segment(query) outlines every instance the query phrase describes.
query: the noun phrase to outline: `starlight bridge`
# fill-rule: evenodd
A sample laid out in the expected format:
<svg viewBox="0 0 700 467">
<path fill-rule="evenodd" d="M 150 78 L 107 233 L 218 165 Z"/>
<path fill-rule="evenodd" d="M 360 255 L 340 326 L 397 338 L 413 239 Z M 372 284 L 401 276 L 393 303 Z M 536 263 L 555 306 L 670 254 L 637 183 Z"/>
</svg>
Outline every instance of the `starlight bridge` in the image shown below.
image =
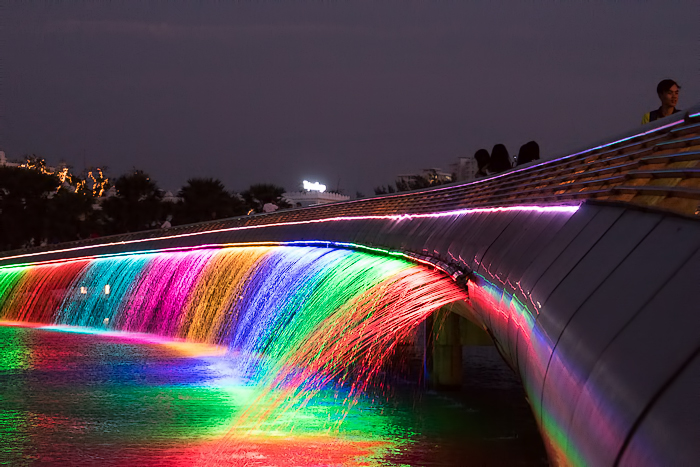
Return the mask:
<svg viewBox="0 0 700 467">
<path fill-rule="evenodd" d="M 315 358 L 321 349 L 328 354 L 315 368 L 293 360 L 269 367 L 340 372 L 345 361 L 337 357 L 375 342 L 417 323 L 447 302 L 456 305 L 445 312 L 459 314 L 488 332 L 500 353 L 521 379 L 553 465 L 693 465 L 700 456 L 696 435 L 700 426 L 700 407 L 694 382 L 700 380 L 696 278 L 700 269 L 700 106 L 681 115 L 664 119 L 576 153 L 523 165 L 493 176 L 466 183 L 262 214 L 0 253 L 0 320 L 88 326 L 139 332 L 157 328 L 161 333 L 213 344 L 229 333 L 230 316 L 251 326 L 239 337 L 244 345 L 258 323 L 293 322 L 273 312 L 308 307 L 308 316 L 322 316 L 311 308 L 317 303 L 336 303 L 336 296 L 348 295 L 336 319 L 308 325 L 309 336 L 293 340 L 303 347 L 274 354 Z M 270 300 L 280 302 L 258 321 L 249 314 Z M 304 190 L 325 191 L 325 185 L 304 181 Z M 300 388 L 317 373 L 299 373 Z M 440 368 L 462 368 L 444 359 Z M 269 381 L 289 381 L 295 372 Z M 447 358 L 462 352 L 441 352 Z M 354 293 L 366 283 L 367 291 Z"/>
</svg>

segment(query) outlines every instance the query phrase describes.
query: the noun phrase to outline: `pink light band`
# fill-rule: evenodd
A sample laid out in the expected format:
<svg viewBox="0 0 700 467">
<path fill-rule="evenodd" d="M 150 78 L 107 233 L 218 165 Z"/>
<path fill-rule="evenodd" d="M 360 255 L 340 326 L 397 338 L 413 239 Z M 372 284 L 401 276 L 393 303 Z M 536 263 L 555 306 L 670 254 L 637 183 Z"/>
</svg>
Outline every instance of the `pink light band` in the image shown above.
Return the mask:
<svg viewBox="0 0 700 467">
<path fill-rule="evenodd" d="M 251 226 L 234 227 L 200 232 L 196 232 L 151 238 L 84 246 L 4 257 L 0 260 L 7 260 L 25 258 L 56 253 L 64 253 L 99 248 L 108 246 L 133 244 L 170 239 L 199 236 L 217 233 L 283 226 L 313 224 L 340 221 L 375 220 L 386 220 L 397 221 L 426 218 L 452 217 L 472 214 L 496 212 L 530 212 L 553 213 L 574 213 L 580 208 L 580 204 L 564 206 L 521 206 L 490 208 L 476 208 L 442 212 L 421 214 L 409 214 L 374 216 L 345 216 L 313 220 L 288 222 Z M 185 248 L 174 248 L 171 250 L 181 250 Z M 267 242 L 272 245 L 281 243 Z M 169 251 L 167 250 L 149 250 L 153 251 Z M 74 260 L 78 258 L 70 258 Z"/>
</svg>

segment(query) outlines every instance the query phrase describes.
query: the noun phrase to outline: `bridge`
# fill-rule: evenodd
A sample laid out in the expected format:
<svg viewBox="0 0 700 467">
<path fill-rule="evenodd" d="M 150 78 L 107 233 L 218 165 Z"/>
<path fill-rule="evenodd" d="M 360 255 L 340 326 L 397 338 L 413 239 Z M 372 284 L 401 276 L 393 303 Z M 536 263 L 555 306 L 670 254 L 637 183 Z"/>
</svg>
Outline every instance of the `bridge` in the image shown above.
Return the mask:
<svg viewBox="0 0 700 467">
<path fill-rule="evenodd" d="M 397 255 L 445 274 L 466 293 L 463 299 L 449 308 L 487 332 L 508 364 L 520 376 L 552 462 L 557 465 L 690 465 L 700 459 L 700 403 L 700 312 L 697 293 L 700 274 L 700 106 L 570 154 L 524 166 L 475 182 L 319 206 L 3 253 L 0 257 L 0 266 L 55 264 L 65 261 L 156 251 L 186 251 L 199 248 L 238 245 L 315 246 L 364 251 L 380 255 Z"/>
</svg>

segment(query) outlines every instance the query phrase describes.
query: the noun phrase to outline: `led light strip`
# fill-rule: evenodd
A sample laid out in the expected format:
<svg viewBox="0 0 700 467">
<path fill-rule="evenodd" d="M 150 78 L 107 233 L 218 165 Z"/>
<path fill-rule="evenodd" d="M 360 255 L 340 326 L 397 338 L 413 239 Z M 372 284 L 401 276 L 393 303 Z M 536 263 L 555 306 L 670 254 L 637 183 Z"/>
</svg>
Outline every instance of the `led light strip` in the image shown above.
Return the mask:
<svg viewBox="0 0 700 467">
<path fill-rule="evenodd" d="M 458 185 L 452 185 L 431 189 L 430 193 L 489 182 L 506 176 L 546 165 L 555 162 L 581 155 L 600 149 L 604 148 L 642 136 L 685 123 L 684 119 L 655 128 L 608 143 L 584 150 L 580 152 L 552 159 L 544 160 L 537 164 L 513 170 L 510 170 L 500 174 Z M 416 193 L 405 193 L 381 196 L 376 197 L 344 202 L 343 204 L 353 203 L 379 199 L 387 199 L 413 195 Z M 700 112 L 689 116 L 689 118 L 700 115 Z"/>
<path fill-rule="evenodd" d="M 156 241 L 198 236 L 218 233 L 284 226 L 300 225 L 344 221 L 373 220 L 382 220 L 399 221 L 415 219 L 461 216 L 469 214 L 500 212 L 531 212 L 554 213 L 574 213 L 580 208 L 580 204 L 564 206 L 521 206 L 490 208 L 476 208 L 424 214 L 408 214 L 373 216 L 344 216 L 332 218 L 302 221 L 282 222 L 280 223 L 226 228 L 201 232 L 196 232 L 159 237 L 107 243 L 33 253 L 22 254 L 0 258 L 1 261 L 39 256 L 58 253 L 64 253 L 120 245 L 125 245 Z M 183 248 L 175 248 L 161 251 L 175 251 Z M 162 250 L 148 250 L 152 252 L 157 252 Z M 134 254 L 133 252 L 123 254 Z M 271 245 L 276 244 L 271 241 Z"/>
</svg>

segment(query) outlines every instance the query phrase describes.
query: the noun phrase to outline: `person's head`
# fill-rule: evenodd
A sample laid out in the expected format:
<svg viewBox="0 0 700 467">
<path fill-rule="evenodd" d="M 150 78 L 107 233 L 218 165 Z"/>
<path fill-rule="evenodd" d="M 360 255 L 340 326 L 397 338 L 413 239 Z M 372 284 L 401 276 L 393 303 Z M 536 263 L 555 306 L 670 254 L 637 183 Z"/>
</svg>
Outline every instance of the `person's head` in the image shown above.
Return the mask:
<svg viewBox="0 0 700 467">
<path fill-rule="evenodd" d="M 509 154 L 506 148 L 503 144 L 496 144 L 493 148 L 491 152 L 490 170 L 495 173 L 499 173 L 510 169 L 512 166 Z"/>
<path fill-rule="evenodd" d="M 657 94 L 661 100 L 662 106 L 675 108 L 677 104 L 678 100 L 680 87 L 674 80 L 668 79 L 663 79 L 657 86 Z"/>
<path fill-rule="evenodd" d="M 482 171 L 489 165 L 490 159 L 489 152 L 485 149 L 478 149 L 474 155 L 475 160 L 477 161 L 478 169 Z"/>
<path fill-rule="evenodd" d="M 521 165 L 539 159 L 539 145 L 535 141 L 531 141 L 521 146 L 518 154 L 517 161 L 517 165 Z"/>
</svg>

